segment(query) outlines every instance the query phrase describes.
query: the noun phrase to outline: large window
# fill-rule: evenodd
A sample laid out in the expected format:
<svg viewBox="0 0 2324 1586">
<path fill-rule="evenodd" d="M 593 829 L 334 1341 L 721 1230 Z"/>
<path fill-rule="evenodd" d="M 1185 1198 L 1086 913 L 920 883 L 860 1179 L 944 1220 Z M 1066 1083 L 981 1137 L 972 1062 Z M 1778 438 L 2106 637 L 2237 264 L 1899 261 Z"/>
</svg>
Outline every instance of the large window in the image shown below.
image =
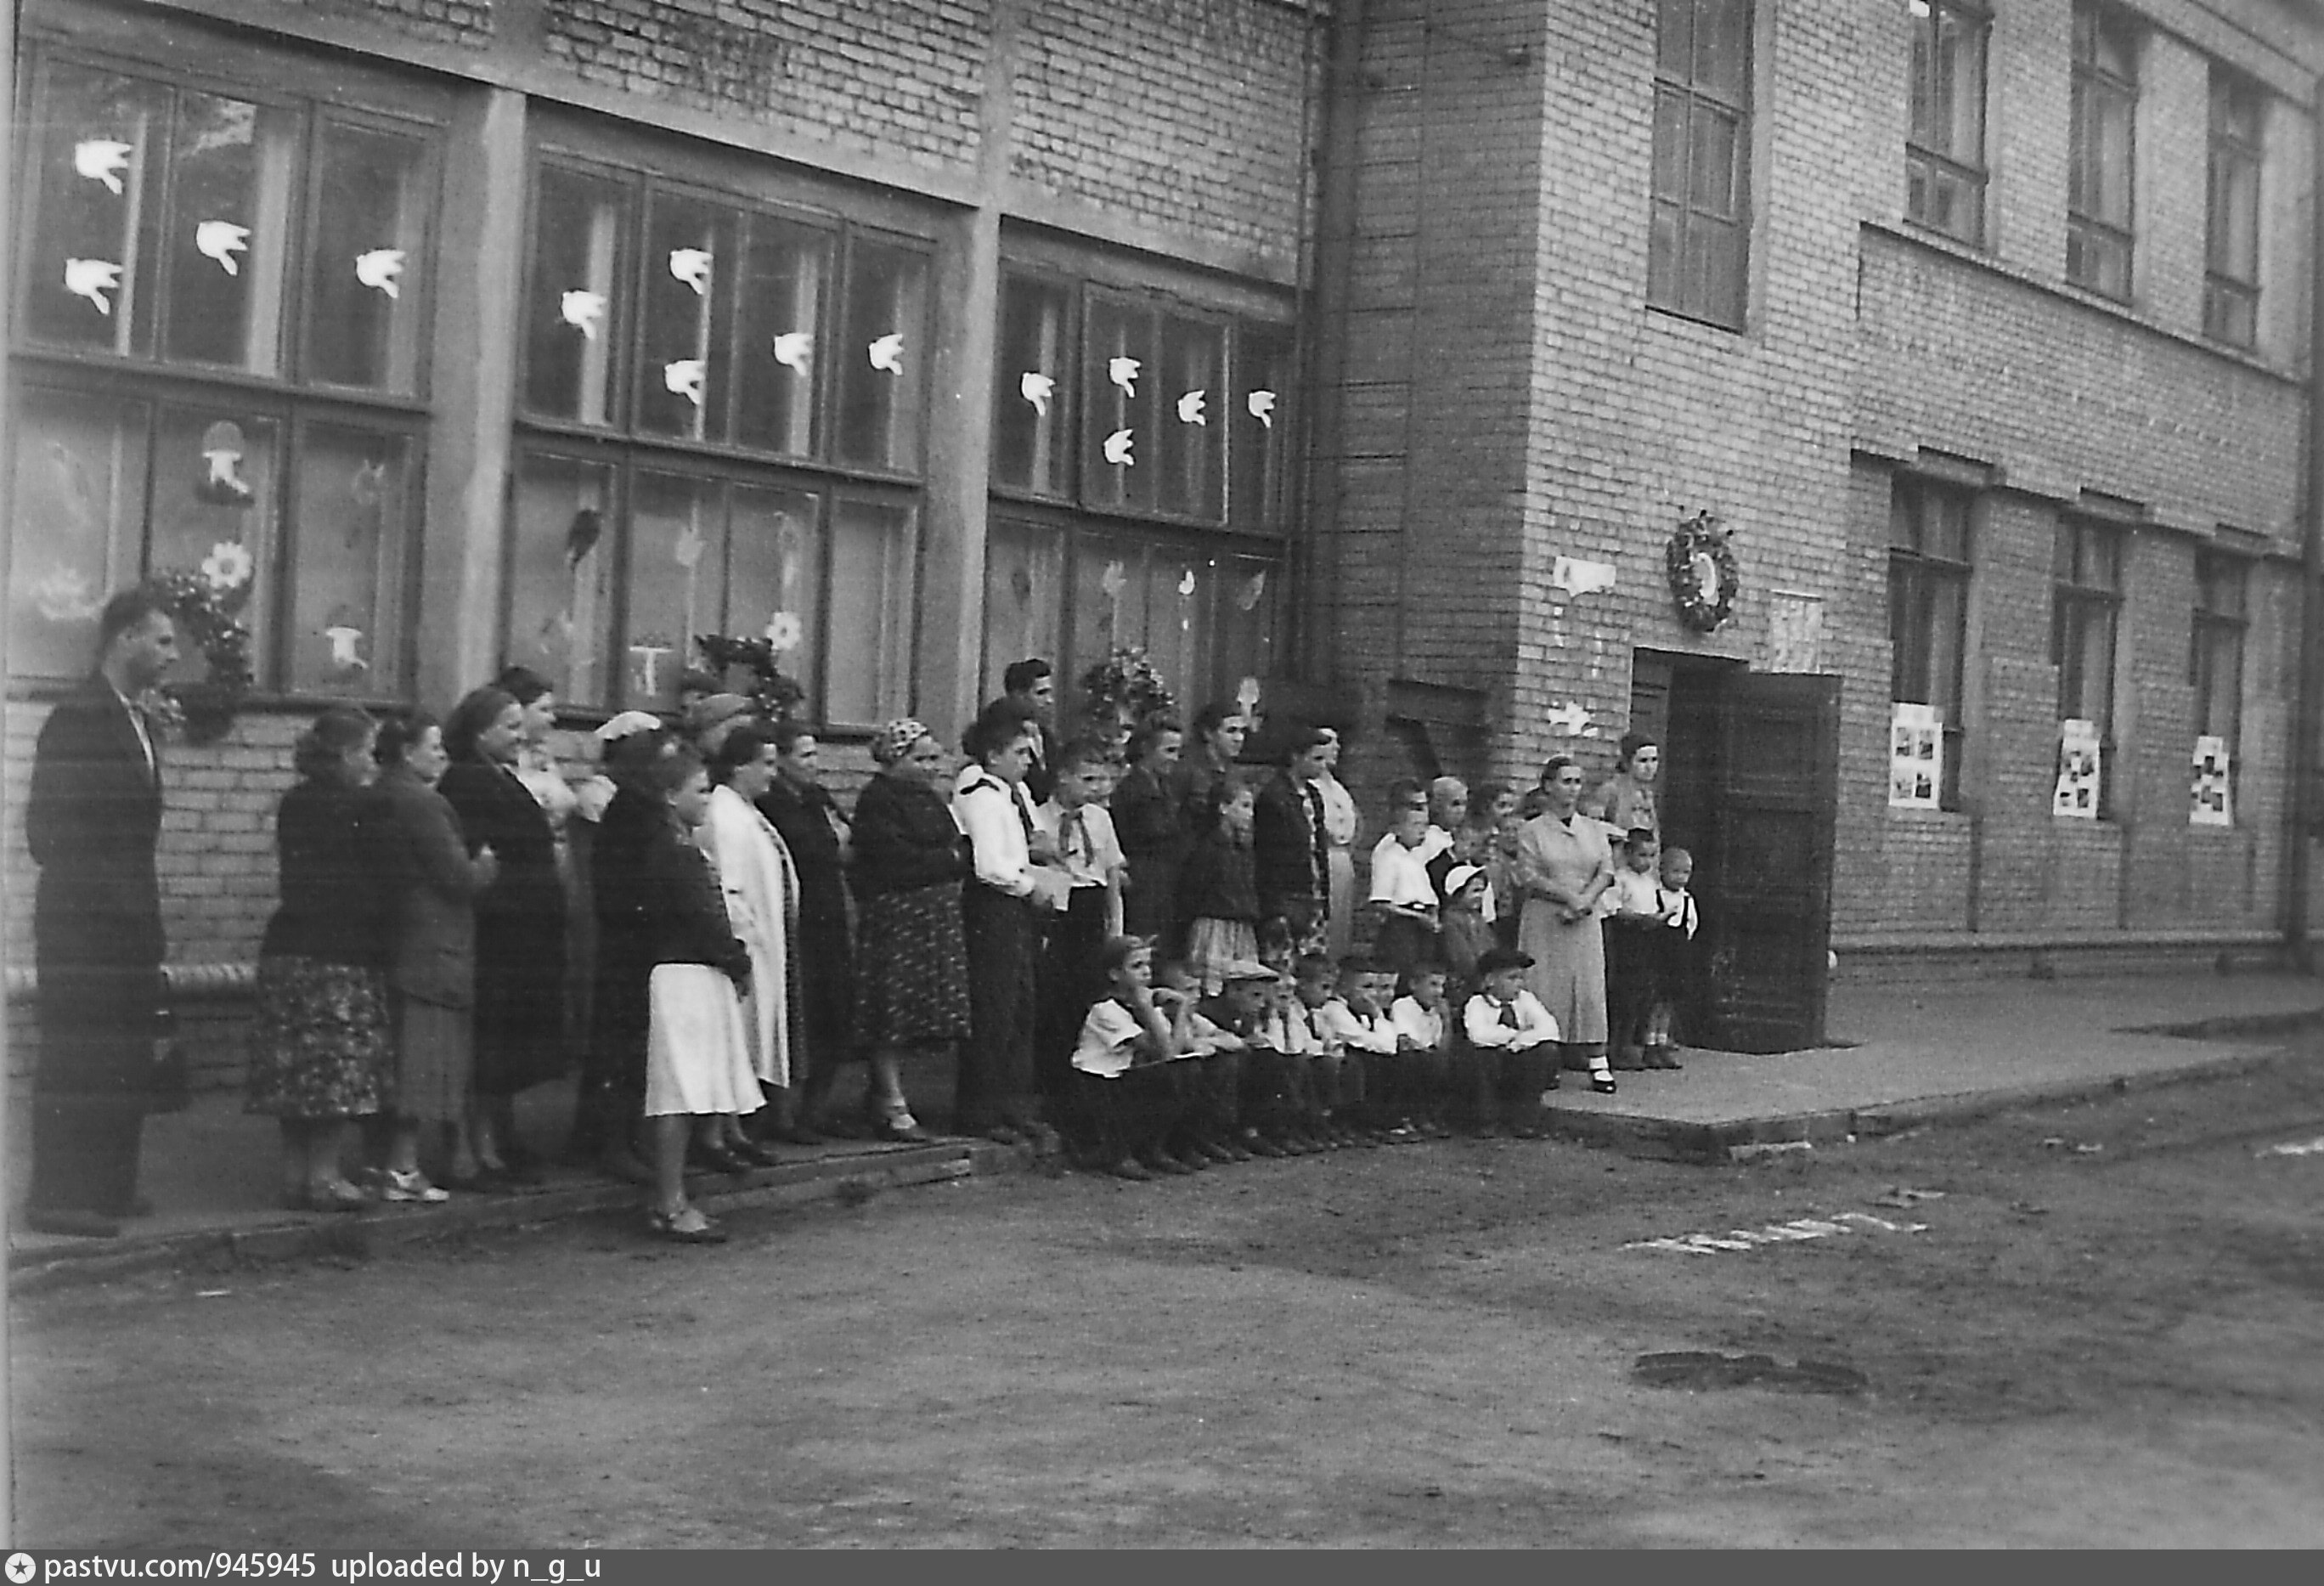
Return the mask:
<svg viewBox="0 0 2324 1586">
<path fill-rule="evenodd" d="M 2206 284 L 2204 312 L 2205 334 L 2219 341 L 2248 349 L 2255 343 L 2259 269 L 2259 225 L 2264 97 L 2256 85 L 2216 63 L 2210 69 Z"/>
<path fill-rule="evenodd" d="M 1938 715 L 1944 740 L 1943 777 L 1939 797 L 1944 808 L 1958 807 L 1968 595 L 1971 568 L 1970 493 L 1925 479 L 1900 476 L 1892 486 L 1889 546 L 1889 584 L 1893 701 L 1931 705 Z"/>
<path fill-rule="evenodd" d="M 2247 558 L 2206 550 L 2198 552 L 2195 563 L 2196 593 L 2192 621 L 2190 679 L 2194 690 L 2194 731 L 2199 735 L 2215 735 L 2224 740 L 2233 767 L 2239 757 L 2240 709 L 2250 563 Z"/>
<path fill-rule="evenodd" d="M 2122 601 L 2125 534 L 2119 528 L 2085 519 L 2061 517 L 2053 539 L 2052 617 L 2051 659 L 2059 674 L 2057 713 L 2060 721 L 2080 719 L 2092 723 L 2098 733 L 2102 766 L 2114 764 L 2113 703 L 2116 644 Z M 2101 779 L 2100 812 L 2111 803 L 2110 777 Z"/>
<path fill-rule="evenodd" d="M 2075 0 L 2073 10 L 2066 275 L 2072 283 L 2126 300 L 2131 296 L 2135 136 L 2140 41 L 2136 26 L 2121 11 L 2095 0 Z"/>
<path fill-rule="evenodd" d="M 1654 147 L 1647 299 L 1655 307 L 1737 330 L 1743 326 L 1748 291 L 1748 160 L 1751 124 L 1752 6 L 1749 0 L 1658 0 Z"/>
<path fill-rule="evenodd" d="M 1050 659 L 1069 680 L 1120 646 L 1142 647 L 1188 708 L 1270 672 L 1287 512 L 1293 343 L 1289 326 L 1163 290 L 1092 281 L 1069 267 L 1025 264 L 1005 272 L 999 318 L 993 407 L 992 510 L 987 549 L 984 663 L 990 685 L 1009 662 L 1032 655 Z"/>
<path fill-rule="evenodd" d="M 1907 214 L 1911 219 L 1973 244 L 1982 244 L 1984 233 L 1986 66 L 1990 14 L 1978 0 L 1907 0 L 1913 30 L 1911 113 L 1907 148 Z"/>
<path fill-rule="evenodd" d="M 809 692 L 811 715 L 828 726 L 866 727 L 908 708 L 929 316 L 927 244 L 827 216 L 578 157 L 544 153 L 535 171 L 506 649 L 509 658 L 545 671 L 572 702 L 603 707 L 668 705 L 699 635 L 766 636 Z"/>
<path fill-rule="evenodd" d="M 440 142 L 433 101 L 335 72 L 329 92 L 304 93 L 292 70 L 225 84 L 152 66 L 55 52 L 37 56 L 21 185 L 32 190 L 18 250 L 16 438 L 9 665 L 19 677 L 70 677 L 88 666 L 97 612 L 109 591 L 152 572 L 209 569 L 217 581 L 244 581 L 260 687 L 308 695 L 393 699 L 407 687 L 413 549 L 425 447 L 425 359 Z"/>
</svg>

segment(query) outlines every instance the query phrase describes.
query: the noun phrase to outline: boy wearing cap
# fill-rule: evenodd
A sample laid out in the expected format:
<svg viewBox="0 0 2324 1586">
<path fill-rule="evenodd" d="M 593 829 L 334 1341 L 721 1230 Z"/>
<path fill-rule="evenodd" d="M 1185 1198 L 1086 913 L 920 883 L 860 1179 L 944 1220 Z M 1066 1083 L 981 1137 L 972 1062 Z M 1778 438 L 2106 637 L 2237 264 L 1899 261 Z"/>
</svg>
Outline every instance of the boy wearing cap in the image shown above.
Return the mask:
<svg viewBox="0 0 2324 1586">
<path fill-rule="evenodd" d="M 1544 1092 L 1556 1087 L 1559 1029 L 1555 1020 L 1524 982 L 1525 972 L 1533 966 L 1533 956 L 1519 950 L 1496 947 L 1479 961 L 1483 988 L 1469 1000 L 1462 1012 L 1463 1034 L 1476 1062 L 1473 1093 L 1480 1133 L 1491 1134 L 1502 1127 L 1517 1138 L 1538 1139 L 1545 1134 L 1541 1100 Z"/>
</svg>

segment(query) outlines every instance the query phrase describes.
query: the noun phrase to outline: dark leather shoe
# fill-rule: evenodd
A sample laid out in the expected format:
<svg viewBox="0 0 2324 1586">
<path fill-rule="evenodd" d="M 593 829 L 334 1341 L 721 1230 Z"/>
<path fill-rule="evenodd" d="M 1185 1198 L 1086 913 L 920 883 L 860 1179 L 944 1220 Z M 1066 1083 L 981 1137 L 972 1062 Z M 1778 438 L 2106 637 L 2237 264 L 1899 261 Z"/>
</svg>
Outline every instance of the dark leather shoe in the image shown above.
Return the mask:
<svg viewBox="0 0 2324 1586">
<path fill-rule="evenodd" d="M 122 1231 L 119 1221 L 91 1211 L 69 1208 L 27 1208 L 23 1214 L 23 1226 L 31 1231 L 47 1234 L 98 1239 L 118 1238 Z"/>
</svg>

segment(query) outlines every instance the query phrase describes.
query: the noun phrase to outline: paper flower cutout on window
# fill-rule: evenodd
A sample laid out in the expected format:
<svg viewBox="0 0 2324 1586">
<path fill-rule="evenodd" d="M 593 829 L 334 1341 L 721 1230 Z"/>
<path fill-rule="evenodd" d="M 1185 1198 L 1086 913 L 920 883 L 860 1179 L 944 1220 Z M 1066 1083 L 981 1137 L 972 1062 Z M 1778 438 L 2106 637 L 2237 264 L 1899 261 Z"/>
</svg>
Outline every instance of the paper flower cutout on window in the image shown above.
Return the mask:
<svg viewBox="0 0 2324 1586">
<path fill-rule="evenodd" d="M 1268 579 L 1268 571 L 1262 567 L 1245 581 L 1235 597 L 1238 609 L 1245 613 L 1253 611 L 1263 595 Z"/>
<path fill-rule="evenodd" d="M 92 621 L 100 615 L 106 598 L 86 572 L 58 565 L 32 586 L 32 600 L 41 615 L 52 622 L 71 623 Z"/>
<path fill-rule="evenodd" d="M 1191 568 L 1183 572 L 1182 576 L 1177 585 L 1176 591 L 1181 597 L 1191 597 L 1195 592 L 1197 586 L 1197 577 Z"/>
<path fill-rule="evenodd" d="M 600 332 L 607 308 L 607 300 L 604 294 L 587 290 L 574 290 L 562 292 L 559 302 L 559 312 L 562 322 L 579 329 L 586 339 L 595 340 Z"/>
<path fill-rule="evenodd" d="M 358 255 L 355 263 L 355 275 L 362 284 L 381 291 L 392 300 L 400 297 L 399 278 L 404 267 L 406 257 L 404 249 L 374 249 Z"/>
<path fill-rule="evenodd" d="M 679 530 L 673 541 L 672 558 L 678 566 L 690 571 L 696 567 L 702 557 L 706 544 L 705 538 L 696 527 L 690 523 Z"/>
<path fill-rule="evenodd" d="M 1277 393 L 1270 390 L 1258 389 L 1248 393 L 1246 405 L 1250 415 L 1259 420 L 1263 427 L 1271 429 L 1273 414 L 1277 404 Z"/>
<path fill-rule="evenodd" d="M 682 395 L 697 407 L 703 404 L 705 398 L 706 360 L 696 358 L 675 361 L 666 364 L 663 373 L 665 389 L 671 393 Z"/>
<path fill-rule="evenodd" d="M 1207 427 L 1206 392 L 1202 389 L 1195 389 L 1182 394 L 1175 406 L 1179 422 Z"/>
<path fill-rule="evenodd" d="M 901 373 L 904 338 L 900 333 L 890 333 L 872 341 L 868 347 L 869 361 L 872 368 L 890 373 Z"/>
<path fill-rule="evenodd" d="M 1020 374 L 1019 386 L 1020 396 L 1042 417 L 1047 416 L 1056 384 L 1054 378 L 1045 373 L 1028 371 Z"/>
<path fill-rule="evenodd" d="M 245 438 L 238 425 L 222 420 L 208 426 L 201 438 L 201 454 L 206 465 L 205 475 L 195 487 L 198 499 L 213 505 L 247 507 L 255 500 L 256 491 L 239 473 L 245 451 Z"/>
<path fill-rule="evenodd" d="M 792 369 L 802 376 L 809 374 L 813 339 L 812 333 L 804 331 L 791 331 L 776 335 L 772 340 L 773 355 L 777 364 Z"/>
<path fill-rule="evenodd" d="M 119 290 L 124 268 L 116 263 L 97 259 L 68 258 L 64 264 L 63 281 L 69 291 L 88 300 L 102 314 L 110 316 L 113 305 L 107 293 Z"/>
<path fill-rule="evenodd" d="M 195 242 L 198 252 L 213 260 L 229 275 L 238 275 L 240 261 L 237 255 L 246 250 L 250 231 L 248 227 L 223 220 L 209 220 L 198 223 L 195 230 Z"/>
<path fill-rule="evenodd" d="M 673 278 L 689 286 L 697 296 L 706 295 L 711 282 L 713 254 L 705 249 L 681 248 L 670 251 L 668 259 L 668 271 Z"/>
<path fill-rule="evenodd" d="M 1143 367 L 1139 360 L 1125 356 L 1116 356 L 1110 359 L 1108 364 L 1108 381 L 1122 392 L 1124 397 L 1135 399 L 1135 386 Z"/>
<path fill-rule="evenodd" d="M 103 183 L 115 196 L 123 196 L 125 190 L 122 174 L 127 168 L 134 150 L 129 143 L 109 139 L 88 139 L 76 143 L 73 152 L 74 169 L 79 176 Z"/>
<path fill-rule="evenodd" d="M 764 632 L 764 636 L 772 649 L 778 652 L 787 652 L 798 649 L 804 640 L 803 623 L 796 612 L 779 611 L 772 613 Z"/>
<path fill-rule="evenodd" d="M 250 551 L 239 541 L 223 540 L 214 544 L 199 568 L 202 575 L 215 591 L 222 595 L 237 587 L 250 579 L 254 573 L 254 560 Z"/>
<path fill-rule="evenodd" d="M 1112 431 L 1102 443 L 1102 455 L 1108 464 L 1122 466 L 1134 466 L 1133 444 L 1133 431 L 1128 428 Z"/>
</svg>

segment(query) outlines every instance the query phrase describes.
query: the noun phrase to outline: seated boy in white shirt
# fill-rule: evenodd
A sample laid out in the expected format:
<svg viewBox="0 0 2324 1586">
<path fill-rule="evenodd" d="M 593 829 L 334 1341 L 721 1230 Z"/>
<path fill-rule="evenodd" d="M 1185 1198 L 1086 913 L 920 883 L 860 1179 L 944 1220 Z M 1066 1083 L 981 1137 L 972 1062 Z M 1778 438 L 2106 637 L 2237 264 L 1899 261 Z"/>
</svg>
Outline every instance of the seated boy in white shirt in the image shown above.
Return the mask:
<svg viewBox="0 0 2324 1586">
<path fill-rule="evenodd" d="M 1333 1110 L 1333 1123 L 1337 1128 L 1352 1130 L 1359 1139 L 1385 1143 L 1397 1120 L 1390 1113 L 1390 1067 L 1397 1049 L 1395 1030 L 1379 996 L 1384 983 L 1392 990 L 1393 980 L 1370 958 L 1352 954 L 1339 961 L 1338 993 L 1310 1015 L 1316 1033 L 1328 1044 L 1336 1044 L 1344 1055 L 1342 1075 L 1360 1074 L 1359 1101 L 1349 1103 L 1343 1092 L 1342 1106 Z"/>
<path fill-rule="evenodd" d="M 1531 955 L 1514 949 L 1495 948 L 1479 961 L 1483 987 L 1463 1009 L 1463 1033 L 1476 1065 L 1475 1091 L 1480 1103 L 1479 1133 L 1507 1132 L 1520 1138 L 1544 1137 L 1543 1093 L 1557 1086 L 1559 1027 L 1524 981 L 1525 973 L 1535 964 Z"/>
<path fill-rule="evenodd" d="M 1152 952 L 1142 938 L 1118 936 L 1107 940 L 1099 955 L 1110 993 L 1089 1008 L 1072 1056 L 1073 1074 L 1092 1126 L 1089 1157 L 1099 1170 L 1125 1179 L 1149 1180 L 1160 1174 L 1185 1174 L 1196 1170 L 1167 1153 L 1162 1142 L 1178 1123 L 1183 1110 L 1172 1060 L 1185 1037 L 1185 1008 L 1180 1003 L 1175 1015 L 1164 1012 L 1151 991 Z"/>
<path fill-rule="evenodd" d="M 1333 1111 L 1361 1103 L 1360 1067 L 1351 1068 L 1343 1047 L 1322 1025 L 1319 1016 L 1334 997 L 1337 972 L 1332 959 L 1318 952 L 1298 955 L 1292 964 L 1292 997 L 1286 1008 L 1286 1021 L 1294 1021 L 1294 1047 L 1303 1056 L 1297 1109 L 1291 1132 L 1278 1143 L 1292 1153 L 1339 1148 L 1357 1143 L 1353 1132 L 1333 1125 Z"/>
<path fill-rule="evenodd" d="M 1408 969 L 1402 978 L 1404 992 L 1390 1008 L 1390 1021 L 1399 1043 L 1395 1077 L 1400 1088 L 1399 1109 L 1419 1133 L 1433 1138 L 1448 1138 L 1452 1132 L 1445 1120 L 1451 1100 L 1450 1081 L 1453 1013 L 1445 1001 L 1447 973 L 1443 964 L 1425 961 Z"/>
</svg>

